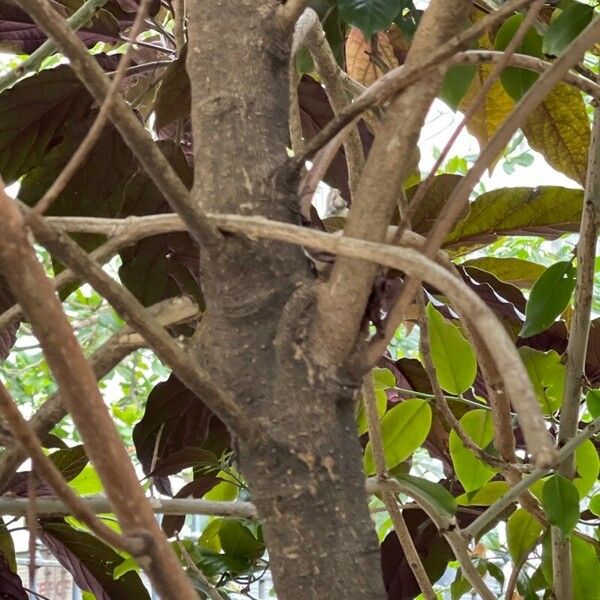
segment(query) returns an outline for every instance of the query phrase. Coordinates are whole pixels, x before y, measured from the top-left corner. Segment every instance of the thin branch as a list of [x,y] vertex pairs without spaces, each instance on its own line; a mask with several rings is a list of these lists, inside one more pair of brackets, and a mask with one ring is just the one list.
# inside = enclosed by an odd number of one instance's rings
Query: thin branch
[[[423,595],[428,600],[437,600],[437,596],[429,579],[409,531],[402,513],[399,509],[397,501],[393,494],[385,490],[381,495],[392,521],[396,535],[409,565]],[[372,373],[364,377],[363,386],[363,403],[367,419],[372,450],[378,479],[385,480],[389,477],[385,463],[384,446],[374,390]]]
[[186,43],[185,36],[186,8],[186,0],[173,0],[172,4],[173,12],[173,30],[178,56],[181,56],[182,51]]
[[[120,59],[117,68],[98,113],[91,127],[75,152],[50,186],[36,204],[33,210],[41,214],[47,211],[52,204],[63,191],[84,162],[96,144],[108,120],[108,115],[112,108],[120,86],[130,62],[132,46],[130,45]],[[140,33],[149,4],[149,0],[141,0],[131,31],[131,36],[134,40]]]
[[[552,471],[551,467],[537,469],[525,477],[505,494],[501,499],[487,509],[470,525],[463,531],[471,537],[476,537],[491,523],[508,508],[522,493],[526,491],[536,482],[548,474]],[[589,424],[569,440],[558,452],[558,461],[562,461],[569,457],[587,440],[594,435],[600,432],[600,418]]]
[[[565,51],[526,93],[513,111],[500,127],[489,142],[483,149],[477,161],[453,191],[429,233],[426,255],[433,256],[441,246],[443,242],[468,204],[469,195],[485,171],[495,158],[506,146],[518,128],[522,127],[528,116],[577,61],[587,48],[591,46],[600,36],[600,19],[595,19],[571,44]],[[387,318],[386,335],[377,340],[366,353],[367,364],[377,359],[401,320],[420,285],[419,279],[408,279],[396,303]],[[515,397],[511,396],[512,401],[516,401]]]
[[[596,107],[589,154],[587,177],[577,251],[577,278],[573,316],[571,322],[566,355],[566,370],[563,400],[561,408],[558,441],[559,447],[572,438],[576,431],[580,415],[581,393],[589,334],[594,286],[596,249],[600,220],[600,108]],[[569,600],[573,593],[570,540],[557,528],[552,527],[553,590],[557,600]],[[570,479],[575,476],[575,458],[571,456],[559,465],[559,474]]]
[[[89,360],[97,380],[102,379],[129,354],[143,346],[145,342],[142,337],[129,328],[125,328],[112,336],[99,348],[92,355]],[[171,298],[149,308],[150,312],[157,323],[164,327],[188,321],[199,316],[198,308],[192,301],[186,298]],[[42,438],[50,432],[68,413],[59,390],[48,398],[33,415],[29,422],[37,436]],[[8,482],[27,456],[17,447],[10,447],[0,454],[0,493],[3,492]]]
[[178,549],[189,569],[193,572],[195,577],[204,585],[206,593],[209,599],[210,600],[226,600],[219,591],[218,591],[194,562],[181,540],[177,540]]
[[[172,206],[182,217],[188,226],[190,234],[205,247],[220,245],[221,236],[207,221],[199,206],[193,202],[187,189],[157,145],[153,142],[149,133],[124,101],[119,98],[112,106],[109,114],[110,118],[136,157],[145,168],[150,177]],[[110,87],[110,80],[84,45],[61,17],[46,0],[22,0],[20,4],[47,35],[55,41],[63,53],[70,61],[70,66],[94,98],[99,104],[103,102]]]
[[85,444],[88,455],[92,461],[114,506],[125,535],[147,535],[151,547],[147,557],[148,575],[160,594],[167,598],[193,600],[196,596],[177,559],[158,525],[148,504],[126,450],[99,391],[93,371],[84,356],[53,289],[31,245],[25,222],[14,201],[3,192],[0,198],[0,238],[4,241],[0,248],[0,267],[12,292],[22,305],[42,348],[69,410]]
[[47,223],[44,218],[30,210],[23,209],[26,216],[26,221],[38,241],[65,264],[78,273],[104,297],[108,300],[120,316],[133,328],[141,334],[160,359],[173,370],[185,385],[196,394],[241,438],[253,444],[259,443],[265,439],[265,432],[246,412],[230,392],[221,389],[214,385],[210,377],[185,350],[178,345],[165,330],[153,320],[152,316],[130,291],[116,282],[67,235]]
[[[94,534],[109,544],[137,556],[141,555],[145,552],[147,544],[145,540],[138,537],[124,536],[105,525],[71,488],[55,465],[44,453],[39,438],[23,417],[4,386],[0,381],[0,411],[8,426],[11,433],[25,452],[32,460],[35,473],[42,477],[69,509],[72,514],[87,525]],[[34,522],[30,522],[31,528]]]
[[[334,115],[339,114],[349,103],[343,84],[339,76],[340,68],[327,41],[326,37],[316,12],[308,7],[303,13],[298,23],[300,25],[304,20],[308,22],[303,42],[304,46],[308,49],[314,61],[317,71],[321,77]],[[364,155],[362,143],[358,130],[354,127],[344,141],[344,148],[348,171],[349,186],[352,193],[355,189],[364,163]]]
[[[57,48],[53,40],[48,39],[27,58],[19,65],[4,75],[0,77],[0,93],[14,84],[25,75],[31,72],[39,69],[44,60],[56,52]],[[87,0],[77,11],[70,16],[66,22],[71,30],[76,31],[88,23],[93,16],[97,13],[108,0]]]
[[277,9],[277,18],[278,24],[282,31],[286,32],[288,31],[292,31],[296,22],[301,16],[306,7],[309,3],[308,0],[287,0],[285,3],[280,5]]

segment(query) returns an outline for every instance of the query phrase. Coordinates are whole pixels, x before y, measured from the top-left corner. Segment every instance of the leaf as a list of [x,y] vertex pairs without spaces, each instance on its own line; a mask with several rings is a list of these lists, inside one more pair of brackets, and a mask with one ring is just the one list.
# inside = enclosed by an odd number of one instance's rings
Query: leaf
[[525,366],[544,414],[549,415],[557,411],[562,406],[565,371],[565,365],[561,363],[561,358],[555,351],[543,352],[527,347],[520,347],[518,351]]
[[555,186],[530,188],[503,188],[483,194],[470,204],[468,215],[463,219],[449,235],[445,243],[445,247],[457,247],[476,244],[486,244],[502,236],[511,235],[536,235],[553,239],[563,233],[578,231],[582,211],[583,199],[583,190],[571,189]]
[[0,597],[4,600],[28,600],[29,596],[23,587],[21,579],[18,574],[12,571],[9,565],[7,558],[2,554],[0,554]]
[[133,598],[141,600],[149,599],[149,594],[137,573],[131,571],[123,575],[118,579],[113,578],[114,571],[123,561],[123,557],[101,541],[88,533],[74,529],[62,521],[41,520],[40,525],[40,538],[65,569],[70,572],[77,586],[83,590],[92,592],[98,600],[120,600],[126,598]]
[[600,517],[600,493],[598,493],[593,496],[590,500],[589,506],[589,510],[595,515]]
[[530,337],[547,329],[566,308],[570,301],[576,282],[576,276],[577,272],[571,261],[561,261],[547,268],[545,272],[537,279],[532,288],[526,307],[525,322],[519,335],[524,338]]
[[103,491],[103,485],[97,472],[92,465],[88,464],[82,470],[76,477],[69,482],[69,486],[75,490],[80,495],[88,495],[97,494]]
[[592,441],[588,439],[576,449],[575,454],[576,471],[577,475],[573,482],[577,489],[581,498],[585,497],[593,488],[598,478],[600,471],[600,459],[595,446]]
[[219,463],[218,457],[213,453],[202,448],[186,447],[161,460],[160,465],[147,475],[155,477],[162,477],[178,473],[185,468],[196,467],[217,466]]
[[[17,574],[17,567],[14,542],[11,533],[8,529],[2,518],[0,518],[0,561],[7,561],[10,570]],[[0,573],[4,567],[0,564]],[[0,585],[0,590],[4,589]],[[1,581],[1,574],[0,579]]]
[[388,36],[384,33],[376,33],[377,43],[376,58],[372,57],[374,53],[371,40],[365,38],[360,29],[352,27],[346,40],[345,48],[346,64],[346,71],[350,77],[367,87],[385,74],[378,65],[385,65],[389,71],[399,65],[394,50]]
[[477,363],[475,354],[470,345],[464,338],[457,327],[444,319],[440,312],[430,303],[427,307],[427,313],[431,354],[438,380],[442,388],[452,394],[461,394],[470,388],[475,379],[477,371]]
[[[439,580],[445,572],[449,561],[454,558],[449,545],[426,514],[420,508],[403,512],[407,526],[429,579],[433,583]],[[380,547],[383,577],[388,600],[411,600],[420,594],[420,589],[395,532],[391,531],[385,538]]]
[[509,552],[514,563],[519,564],[532,550],[542,531],[542,526],[536,518],[523,508],[518,508],[508,519],[506,528],[507,542]]
[[372,370],[373,385],[375,390],[384,390],[395,387],[396,383],[396,379],[393,373],[389,369],[385,368],[377,368],[377,367]]
[[543,53],[547,55],[558,56],[585,28],[592,20],[594,13],[594,7],[590,5],[574,2],[564,9],[559,16],[552,20],[544,36],[543,47]]
[[490,481],[474,491],[462,495],[457,498],[456,499],[457,504],[471,506],[490,506],[506,494],[509,489],[508,484],[504,481]]
[[168,66],[163,75],[160,86],[157,91],[154,109],[156,117],[156,128],[161,129],[167,125],[179,119],[190,118],[191,100],[191,94],[190,81],[185,66],[187,46],[179,57]]
[[411,495],[409,490],[413,489],[415,493],[415,499],[422,498],[426,498],[428,502],[442,511],[452,515],[456,514],[457,508],[457,504],[453,496],[448,490],[438,483],[433,482],[426,479],[408,474],[397,474],[396,479],[402,482],[409,489],[404,491],[409,495]]
[[223,518],[221,522],[218,533],[221,547],[226,554],[253,560],[260,558],[265,550],[264,544],[255,537],[250,530],[238,520],[230,518]]
[[586,541],[575,536],[571,536],[572,563],[573,581],[573,592],[574,600],[600,600],[600,579],[597,574],[600,573],[600,560],[594,547]]
[[524,127],[523,131],[531,148],[541,153],[549,164],[554,168],[584,186],[586,182],[587,162],[590,139],[590,124],[583,98],[579,90],[564,83],[559,83],[546,97],[542,103],[530,114]]
[[589,390],[586,395],[586,403],[587,409],[591,416],[595,419],[600,418],[600,390],[595,389],[593,390]]
[[[410,456],[418,448],[422,445],[428,435],[432,419],[432,412],[428,403],[420,399],[410,399],[402,402],[388,411],[381,420],[381,427],[386,465],[388,469],[392,469]],[[375,473],[372,445],[370,441],[366,446],[363,463],[365,471],[369,474]]]
[[[500,75],[500,79],[504,88],[515,101],[519,101],[521,98],[534,83],[539,78],[539,74],[533,72],[525,69],[512,67],[506,67]],[[508,18],[502,25],[496,34],[495,39],[495,49],[502,52],[507,47],[521,25],[525,16],[519,13]],[[542,38],[532,25],[527,31],[516,53],[523,54],[540,58],[544,58],[542,51]]]
[[79,475],[85,467],[89,461],[83,445],[78,445],[73,447],[56,451],[48,456],[59,470],[66,481],[71,481]]
[[[473,454],[471,450],[466,448],[454,430],[451,430],[449,440],[449,449],[456,475],[467,493],[479,489],[493,477],[497,471],[489,467]],[[484,449],[492,442],[494,434],[491,412],[483,409],[476,409],[468,412],[460,419],[460,423],[464,430],[479,447]]]
[[359,28],[367,39],[376,32],[388,29],[401,8],[396,0],[339,0],[337,4],[342,19],[348,24]]
[[53,69],[44,70],[18,83],[11,89],[0,94],[0,173],[7,184],[12,183],[36,167],[40,166],[48,153],[63,137],[67,130],[84,119],[89,115],[93,100],[70,68],[64,65]]
[[542,504],[549,522],[560,529],[566,537],[571,532],[577,523],[580,517],[579,504],[579,494],[576,488],[572,482],[560,475],[556,474],[550,477],[545,483],[543,487],[542,498]]
[[498,279],[516,286],[524,288],[530,288],[533,284],[546,269],[543,265],[526,260],[515,258],[501,258],[489,256],[465,261],[462,265],[464,267],[474,267],[492,274]]
[[477,72],[477,67],[469,65],[460,66],[454,66],[449,68],[446,73],[440,89],[439,96],[451,109],[455,111],[459,109],[461,103],[465,97]]

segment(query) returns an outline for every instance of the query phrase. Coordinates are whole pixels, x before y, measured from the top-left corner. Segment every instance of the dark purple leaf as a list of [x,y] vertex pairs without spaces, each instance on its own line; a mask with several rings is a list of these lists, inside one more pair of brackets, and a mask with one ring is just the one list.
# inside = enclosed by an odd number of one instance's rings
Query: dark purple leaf
[[40,525],[40,539],[58,560],[64,568],[70,572],[77,586],[83,590],[92,592],[97,600],[120,600],[129,599],[142,600],[149,599],[149,594],[137,573],[131,571],[115,580],[113,576],[114,569],[123,562],[124,558],[107,545],[88,533],[74,529],[62,520],[41,520]]
[[160,466],[154,469],[149,475],[149,477],[162,477],[178,473],[186,468],[195,467],[217,467],[219,463],[218,457],[211,452],[201,448],[188,447],[174,453],[160,461]]
[[23,587],[21,579],[18,574],[14,573],[10,568],[7,558],[0,551],[0,600],[28,600],[29,596]]
[[[27,497],[29,491],[30,471],[21,471],[14,474],[2,490],[2,494],[7,494],[19,497]],[[44,482],[37,481],[35,492],[36,496],[43,497],[54,496],[54,492],[50,486]]]

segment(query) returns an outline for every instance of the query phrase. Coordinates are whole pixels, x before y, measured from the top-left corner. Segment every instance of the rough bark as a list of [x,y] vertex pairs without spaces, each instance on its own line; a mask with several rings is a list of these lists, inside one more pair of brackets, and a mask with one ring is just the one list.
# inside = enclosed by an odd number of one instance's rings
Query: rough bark
[[[308,261],[300,249],[273,242],[252,241],[235,236],[226,236],[220,246],[202,251],[201,268],[207,311],[195,336],[197,357],[219,383],[234,392],[247,411],[259,420],[270,436],[266,443],[239,442],[237,452],[240,465],[252,491],[265,532],[277,594],[280,599],[355,598],[384,598],[377,541],[368,511],[359,444],[354,432],[354,393],[357,381],[344,385],[318,370],[311,362],[305,347],[306,332],[314,312],[313,281]],[[196,146],[194,199],[205,212],[259,215],[285,222],[298,222],[297,173],[288,170],[287,148],[289,31],[277,30],[276,2],[208,0],[201,5],[190,3],[188,69],[192,85],[192,119]]]

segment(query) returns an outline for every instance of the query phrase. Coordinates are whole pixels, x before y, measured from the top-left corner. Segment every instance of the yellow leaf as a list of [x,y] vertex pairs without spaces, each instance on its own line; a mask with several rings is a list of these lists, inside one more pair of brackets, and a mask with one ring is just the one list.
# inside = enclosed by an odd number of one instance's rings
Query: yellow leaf
[[[467,129],[477,140],[481,149],[486,145],[510,113],[514,106],[514,102],[504,89],[500,81],[496,81],[493,85],[483,101],[475,111],[467,123]],[[480,89],[492,70],[492,65],[484,64],[478,66],[477,71],[469,89],[460,104],[459,110],[464,113],[468,110]]]
[[531,147],[542,154],[552,167],[585,186],[587,166],[587,161],[590,138],[590,125],[582,95],[578,90],[564,83],[559,83],[550,93],[543,102],[530,116],[523,130]]
[[398,66],[398,62],[391,43],[386,34],[382,32],[376,34],[377,43],[375,53],[370,40],[365,39],[359,28],[352,27],[348,36],[345,48],[347,71],[349,76],[367,87],[389,70]]

